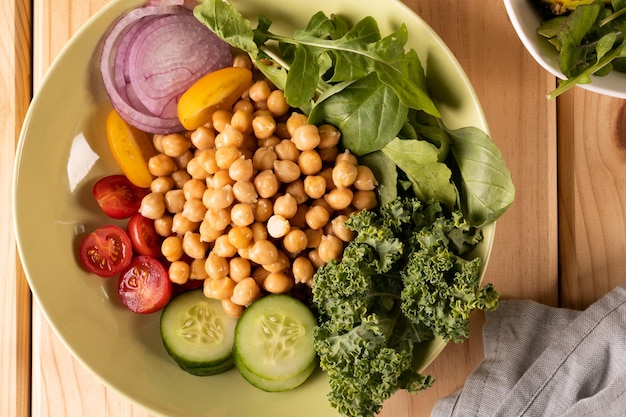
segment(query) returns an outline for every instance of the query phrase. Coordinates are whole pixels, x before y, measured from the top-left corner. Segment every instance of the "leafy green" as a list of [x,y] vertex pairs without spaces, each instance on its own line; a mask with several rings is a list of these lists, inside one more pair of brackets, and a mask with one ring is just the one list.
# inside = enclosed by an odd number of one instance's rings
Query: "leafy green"
[[626,57],[626,41],[624,35],[626,31],[626,0],[614,0],[608,4],[604,1],[597,0],[589,4],[577,5],[569,15],[552,17],[544,20],[538,30],[538,34],[549,40],[559,53],[559,69],[568,78],[561,81],[556,89],[548,94],[549,99],[555,98],[577,84],[587,84],[592,82],[592,76],[605,76],[614,70],[624,72],[622,65],[613,65],[616,61]]
[[438,203],[424,204],[419,199],[399,197],[381,206],[378,212],[364,210],[352,215],[346,223],[347,227],[357,232],[356,238],[348,244],[340,261],[331,261],[316,271],[313,287],[313,301],[319,313],[319,324],[315,331],[314,343],[322,368],[328,375],[330,385],[329,402],[345,416],[373,416],[380,411],[383,402],[398,390],[404,389],[414,393],[433,384],[432,377],[421,375],[412,368],[413,356],[419,343],[441,336],[446,341],[459,341],[467,337],[469,330],[469,313],[475,308],[496,309],[499,296],[491,284],[480,289],[480,258],[464,259],[482,239],[481,231],[469,225],[460,212],[448,210]]

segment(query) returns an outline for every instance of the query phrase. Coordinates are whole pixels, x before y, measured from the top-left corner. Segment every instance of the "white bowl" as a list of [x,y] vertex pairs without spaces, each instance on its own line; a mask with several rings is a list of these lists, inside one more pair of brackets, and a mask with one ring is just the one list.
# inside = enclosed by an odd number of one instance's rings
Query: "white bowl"
[[[560,79],[566,79],[565,75],[560,71],[558,61],[558,51],[544,38],[536,32],[543,21],[532,0],[504,0],[505,7],[511,22],[518,36],[532,57],[546,70]],[[622,99],[626,98],[626,74],[615,71],[603,77],[592,76],[591,84],[576,84],[580,88],[597,93]]]
[[[146,409],[153,415],[179,417],[236,417],[253,415],[257,417],[329,417],[338,414],[327,402],[328,381],[322,372],[316,372],[313,377],[297,389],[284,393],[265,393],[251,386],[234,370],[212,377],[196,377],[182,371],[167,355],[159,336],[159,314],[137,315],[123,308],[117,298],[114,280],[101,279],[85,272],[79,265],[76,255],[77,244],[82,234],[110,221],[101,213],[91,195],[93,183],[104,175],[120,172],[108,149],[104,126],[105,118],[111,108],[97,65],[102,36],[116,19],[127,10],[142,4],[144,0],[115,0],[108,3],[83,26],[65,47],[48,71],[29,109],[19,141],[15,165],[13,205],[18,248],[30,287],[49,323],[75,357],[105,384]],[[310,16],[320,10],[359,19],[368,15],[375,16],[383,34],[389,33],[403,23],[407,24],[410,46],[416,50],[425,68],[428,81],[443,118],[449,127],[475,126],[488,132],[487,123],[476,95],[467,77],[451,52],[427,24],[398,0],[380,0],[369,2],[358,0],[320,0],[313,2],[299,2],[298,7],[285,7],[285,0],[237,0],[236,5],[243,14],[251,18],[262,12],[274,20],[278,32],[305,26]],[[424,369],[446,345],[438,339],[422,345],[417,368]],[[477,249],[485,269],[493,240],[494,224],[484,228],[485,239]]]

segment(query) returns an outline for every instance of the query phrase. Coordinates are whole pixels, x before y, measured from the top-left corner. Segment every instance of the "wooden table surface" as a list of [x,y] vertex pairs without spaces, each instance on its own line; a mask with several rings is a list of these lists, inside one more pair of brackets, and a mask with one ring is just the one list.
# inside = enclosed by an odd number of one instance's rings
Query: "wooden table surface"
[[[626,102],[575,89],[549,103],[544,96],[557,81],[532,60],[516,36],[500,0],[405,0],[445,41],[467,73],[484,108],[490,130],[512,172],[517,191],[515,205],[498,221],[496,238],[486,280],[495,284],[504,298],[531,299],[551,305],[582,309],[623,281],[626,268]],[[0,324],[0,415],[11,417],[41,416],[90,417],[145,417],[149,414],[101,384],[70,355],[46,322],[31,295],[16,251],[11,209],[11,179],[17,139],[30,100],[47,68],[70,36],[95,12],[105,5],[108,0],[3,0],[0,15],[0,68],[2,72],[0,123],[0,185],[3,198],[0,207]],[[400,392],[385,404],[382,417],[428,416],[436,400],[457,390],[482,358],[481,314],[473,315],[473,336],[464,344],[449,346],[427,371],[437,379],[433,388],[414,397]]]

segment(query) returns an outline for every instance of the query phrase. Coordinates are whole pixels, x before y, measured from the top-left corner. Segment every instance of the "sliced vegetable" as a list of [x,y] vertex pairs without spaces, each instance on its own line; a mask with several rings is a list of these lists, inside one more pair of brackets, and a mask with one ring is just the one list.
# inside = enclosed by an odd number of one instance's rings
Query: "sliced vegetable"
[[156,150],[153,145],[151,140],[146,133],[130,125],[113,109],[106,120],[106,131],[108,144],[114,158],[126,176],[135,186],[143,188],[148,188],[152,182],[153,176],[149,171],[148,164],[149,159],[156,154]]
[[124,230],[117,226],[113,225],[106,225],[100,227],[94,231],[87,234],[83,239],[79,247],[79,257],[84,268],[96,275],[104,278],[112,276],[119,273],[130,264],[132,257],[132,245],[130,239]]
[[118,294],[123,305],[133,312],[141,314],[146,314],[155,312],[166,306],[170,300],[172,295],[172,285],[167,272],[163,265],[155,258],[148,256],[141,255],[133,258],[128,266],[121,272],[118,282]]
[[183,293],[173,298],[161,314],[160,325],[160,330],[162,341],[167,352],[183,370],[192,374],[202,376],[214,375],[230,369],[233,365],[232,351],[237,320],[226,315],[219,300],[207,298],[201,289]]
[[131,240],[133,248],[137,253],[148,256],[157,257],[161,256],[161,245],[162,239],[155,230],[154,221],[145,217],[138,213],[130,218],[127,225],[127,232]]
[[236,367],[247,381],[264,391],[273,392],[290,390],[301,384],[311,375],[317,363],[315,351],[313,347],[313,329],[317,323],[310,309],[302,302],[290,296],[282,295],[269,295],[255,301],[244,311],[237,324],[235,336],[234,357]]
[[190,8],[182,6],[180,1],[158,1],[133,10],[121,18],[111,29],[104,41],[100,63],[100,68],[106,90],[113,106],[124,120],[135,127],[150,133],[169,133],[182,130],[176,111],[176,103],[181,94],[198,79],[207,73],[231,64],[232,57],[229,45],[222,41],[203,25],[195,19]]
[[130,217],[138,212],[142,199],[148,193],[147,189],[135,186],[125,175],[109,175],[98,180],[94,185],[92,192],[98,204],[105,214],[116,219],[122,219]]
[[235,103],[250,86],[252,81],[252,74],[250,70],[240,67],[227,67],[213,72],[206,75],[193,84],[180,98],[178,105],[178,117],[183,126],[189,130],[195,129],[210,121],[212,114],[219,109],[229,109]]

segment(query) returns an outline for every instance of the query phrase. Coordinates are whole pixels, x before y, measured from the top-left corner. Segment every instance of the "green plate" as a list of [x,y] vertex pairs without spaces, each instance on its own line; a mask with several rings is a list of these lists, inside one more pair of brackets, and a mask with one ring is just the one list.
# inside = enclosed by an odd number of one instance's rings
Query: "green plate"
[[[28,111],[19,142],[14,173],[14,214],[18,248],[31,289],[49,323],[73,355],[105,384],[155,415],[183,417],[220,416],[292,417],[296,409],[299,417],[337,416],[326,400],[328,385],[324,374],[319,371],[301,387],[286,393],[265,393],[251,386],[234,370],[215,377],[196,377],[182,372],[168,356],[160,341],[157,314],[142,316],[127,311],[117,300],[115,279],[103,280],[84,272],[79,266],[76,254],[80,235],[110,221],[102,214],[90,194],[95,180],[105,175],[120,172],[109,153],[105,136],[105,118],[111,108],[98,71],[98,60],[102,37],[113,22],[126,11],[143,3],[139,0],[117,0],[109,3],[88,21],[64,48],[48,71]],[[384,35],[404,23],[408,26],[409,43],[418,53],[426,70],[429,83],[448,127],[476,126],[488,132],[485,118],[474,91],[454,56],[430,27],[401,2],[394,0],[318,0],[286,6],[284,0],[232,0],[236,7],[250,18],[264,12],[275,22],[275,28],[288,30],[305,25],[309,17],[319,10],[343,15],[356,20],[369,15],[376,18]],[[435,341],[423,346],[423,357],[415,365],[423,370],[446,345],[440,341]],[[495,229],[493,225],[485,229],[486,239],[477,250],[487,263]]]

